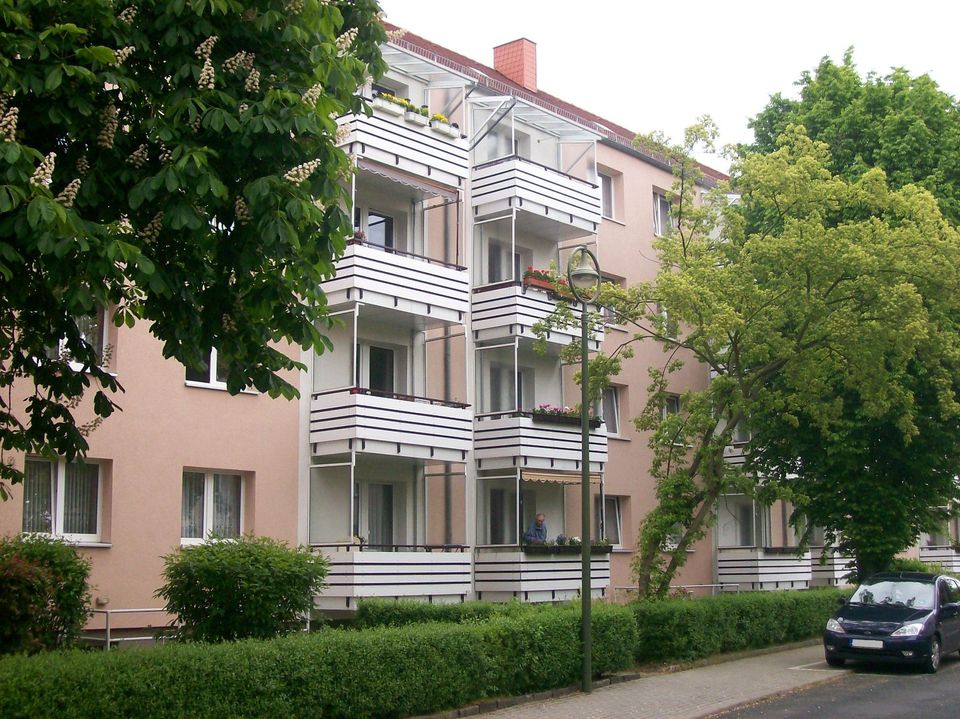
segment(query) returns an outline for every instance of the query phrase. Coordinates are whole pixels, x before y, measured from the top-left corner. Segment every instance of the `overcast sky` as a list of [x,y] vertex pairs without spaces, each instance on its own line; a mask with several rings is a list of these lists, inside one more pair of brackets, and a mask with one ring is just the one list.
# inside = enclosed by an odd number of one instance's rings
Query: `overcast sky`
[[[795,96],[794,82],[827,54],[839,63],[846,48],[853,45],[855,63],[863,75],[872,70],[884,76],[891,67],[905,67],[914,75],[927,73],[953,97],[960,95],[960,62],[957,57],[960,5],[956,0],[899,2],[884,0],[808,0],[798,3],[752,0],[688,0],[676,3],[617,0],[460,0],[446,3],[435,0],[379,0],[389,21],[492,67],[492,47],[524,36],[538,44],[538,87],[637,132],[660,130],[679,141],[684,127],[706,112],[720,125],[720,144],[749,141],[752,137],[747,123],[776,91]],[[718,169],[727,169],[727,162],[721,158],[703,158]]]

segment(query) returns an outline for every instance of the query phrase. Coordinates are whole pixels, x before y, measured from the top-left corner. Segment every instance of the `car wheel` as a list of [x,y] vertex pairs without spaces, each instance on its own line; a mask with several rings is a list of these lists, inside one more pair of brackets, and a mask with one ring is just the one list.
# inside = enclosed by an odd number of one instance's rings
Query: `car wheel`
[[831,667],[843,667],[846,660],[843,658],[835,657],[827,655],[825,658],[827,664]]
[[941,653],[940,643],[938,637],[933,637],[931,641],[930,650],[930,654],[924,666],[924,670],[928,673],[936,673],[940,665]]

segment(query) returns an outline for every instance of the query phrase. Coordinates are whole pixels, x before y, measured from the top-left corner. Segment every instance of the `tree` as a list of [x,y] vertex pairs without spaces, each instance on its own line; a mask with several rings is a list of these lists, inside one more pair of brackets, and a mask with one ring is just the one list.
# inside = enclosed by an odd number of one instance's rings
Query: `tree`
[[827,143],[831,150],[830,169],[847,179],[854,179],[870,168],[883,168],[892,187],[899,188],[911,183],[926,188],[937,198],[944,214],[956,226],[960,221],[960,106],[928,76],[911,77],[905,69],[897,68],[883,78],[872,73],[861,79],[853,61],[853,49],[848,49],[840,66],[825,56],[813,72],[804,72],[797,83],[800,89],[800,100],[788,99],[779,94],[772,95],[768,105],[749,123],[755,134],[755,141],[748,151],[766,153],[775,150],[778,138],[790,124],[803,125],[811,138]]
[[[824,387],[824,398],[832,396],[839,411],[830,427],[803,413],[762,412],[753,418],[759,431],[751,445],[751,468],[771,480],[765,488],[769,494],[778,492],[794,499],[795,511],[792,520],[799,528],[824,527],[827,542],[854,556],[860,577],[884,568],[898,551],[912,545],[920,531],[942,524],[946,507],[959,497],[955,479],[960,470],[960,429],[954,400],[960,381],[951,339],[956,330],[956,308],[952,301],[953,285],[927,286],[921,291],[925,310],[941,330],[920,345],[898,380],[913,402],[913,428],[905,433],[899,415],[866,410],[864,398],[836,380]],[[831,145],[831,168],[853,180],[873,166],[883,168],[894,188],[913,182],[930,189],[954,226],[960,217],[960,186],[957,182],[960,157],[960,113],[954,100],[940,91],[929,77],[912,78],[902,68],[881,79],[871,75],[861,81],[848,51],[841,67],[824,58],[814,74],[801,77],[801,100],[792,102],[776,95],[752,123],[757,135],[754,150],[768,151],[774,134],[790,123],[803,123],[813,136]]]
[[[277,373],[301,366],[276,345],[285,341],[321,351],[330,344],[322,334],[326,312],[320,281],[328,276],[351,228],[343,182],[352,170],[348,156],[336,147],[337,116],[365,110],[356,88],[385,70],[378,45],[386,39],[376,0],[144,0],[118,12],[111,0],[67,4],[56,0],[0,1],[0,431],[0,450],[63,455],[70,460],[86,451],[88,426],[78,426],[72,411],[85,392],[92,402],[95,424],[115,411],[114,393],[122,389],[119,380],[101,368],[96,348],[84,337],[84,317],[108,307],[117,325],[144,320],[163,345],[163,356],[201,367],[215,346],[232,393],[250,385],[273,396],[295,397],[297,391]],[[13,406],[12,385],[26,381],[32,389],[24,407]],[[6,497],[2,481],[23,479],[8,459],[0,464],[0,497]]]
[[[918,351],[957,352],[958,336],[948,318],[954,301],[942,291],[960,281],[960,236],[943,218],[933,196],[917,186],[890,189],[882,170],[871,170],[850,181],[831,172],[828,147],[809,138],[801,127],[789,126],[773,152],[742,157],[733,167],[733,186],[740,198],[732,203],[723,184],[699,208],[692,203],[699,167],[689,158],[698,143],[712,139],[712,126],[705,122],[689,130],[683,146],[669,147],[656,137],[640,141],[671,159],[676,180],[672,197],[676,229],[654,243],[662,266],[654,282],[625,289],[605,285],[599,300],[636,329],[629,340],[609,356],[600,355],[591,365],[592,390],[598,392],[635,342],[656,341],[666,352],[663,366],[652,368],[648,403],[635,425],[650,432],[658,505],[643,519],[634,567],[642,595],[664,595],[688,550],[710,528],[719,496],[734,491],[754,492],[754,476],[723,460],[734,429],[752,417],[776,412],[788,423],[800,416],[813,418],[819,428],[831,428],[842,416],[842,409],[827,390],[838,384],[861,397],[865,414],[891,418],[905,438],[915,434],[917,407],[909,386],[902,381]],[[680,414],[663,413],[669,375],[685,361],[699,362],[712,376],[706,389],[685,391]],[[956,406],[949,369],[931,367],[931,385],[942,407]]]

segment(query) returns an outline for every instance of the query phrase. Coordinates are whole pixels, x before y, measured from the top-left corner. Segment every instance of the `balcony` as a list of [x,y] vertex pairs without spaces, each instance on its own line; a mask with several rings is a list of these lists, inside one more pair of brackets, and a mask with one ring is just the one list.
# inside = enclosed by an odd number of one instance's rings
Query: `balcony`
[[415,176],[428,183],[460,188],[468,174],[468,152],[465,140],[441,134],[427,126],[406,122],[402,114],[396,115],[374,105],[372,115],[348,115],[338,120],[338,124],[348,128],[348,133],[341,145],[348,152],[363,160],[372,161],[385,168],[390,168]]
[[559,225],[560,232],[555,234],[562,240],[597,232],[601,218],[601,196],[599,186],[514,155],[478,165],[474,168],[471,194],[473,210],[476,217],[485,217],[517,208],[535,218]]
[[[581,433],[579,418],[560,416],[544,416],[529,412],[510,412],[478,416],[475,421],[474,436],[474,453],[480,469],[529,468],[574,471],[580,468],[581,452]],[[606,426],[599,420],[593,419],[589,436],[590,454],[590,471],[600,472],[607,461],[607,439]]]
[[355,302],[413,314],[440,322],[461,323],[469,305],[469,285],[466,268],[420,256],[367,244],[354,240],[349,243],[343,255],[336,263],[336,277],[321,284],[332,308]]
[[472,442],[472,415],[468,405],[408,395],[380,395],[370,390],[355,387],[314,393],[312,397],[309,430],[314,455],[328,455],[348,452],[352,449],[363,452],[444,461],[464,462]]
[[[578,596],[581,585],[581,560],[579,547],[543,548],[572,550],[564,554],[526,552],[521,547],[481,547],[476,550],[475,563],[475,589],[479,600],[503,601],[516,598],[524,602],[556,602],[568,600]],[[593,597],[602,597],[610,582],[609,547],[595,548],[591,551],[591,592]]]
[[722,584],[739,584],[743,590],[766,590],[800,588],[809,588],[812,578],[811,552],[807,551],[799,555],[793,547],[777,548],[736,547],[717,549],[718,575],[718,582]]
[[944,571],[954,573],[960,572],[960,552],[956,547],[948,545],[939,545],[935,546],[921,546],[919,558],[924,562],[938,564],[942,566]]
[[[833,552],[822,547],[811,547],[812,586],[836,586],[846,584],[845,577],[852,571],[854,562],[852,557],[838,555]],[[821,564],[821,558],[825,555],[827,556]]]
[[355,610],[357,600],[371,597],[419,599],[434,602],[462,602],[472,591],[472,553],[461,545],[405,546],[360,549],[360,545],[325,545],[314,547],[323,553],[330,563],[326,582],[327,586],[315,600],[316,608],[326,610]]
[[[511,282],[491,285],[474,290],[472,298],[472,327],[475,341],[480,342],[514,336],[536,338],[533,329],[534,324],[547,318],[556,308],[555,296],[546,289],[530,286],[522,286]],[[580,328],[578,324],[574,326],[552,329],[546,336],[547,343],[564,347],[574,341],[580,342]],[[603,325],[601,321],[596,323],[589,341],[589,351],[598,351],[603,338]],[[579,309],[574,311],[579,315]]]

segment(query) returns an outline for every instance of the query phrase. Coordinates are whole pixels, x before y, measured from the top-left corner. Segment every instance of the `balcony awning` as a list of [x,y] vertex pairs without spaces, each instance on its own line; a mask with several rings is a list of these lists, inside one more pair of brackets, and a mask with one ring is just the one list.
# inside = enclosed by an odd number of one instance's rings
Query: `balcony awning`
[[359,158],[357,162],[358,169],[378,175],[433,196],[439,196],[451,201],[456,201],[458,197],[457,191],[453,189],[430,181],[378,163],[364,158]]
[[[575,473],[565,473],[523,470],[521,476],[522,481],[533,482],[547,482],[565,484],[580,484],[581,480],[581,475],[579,472]],[[602,480],[600,473],[590,473],[589,478],[590,484],[600,485]]]

